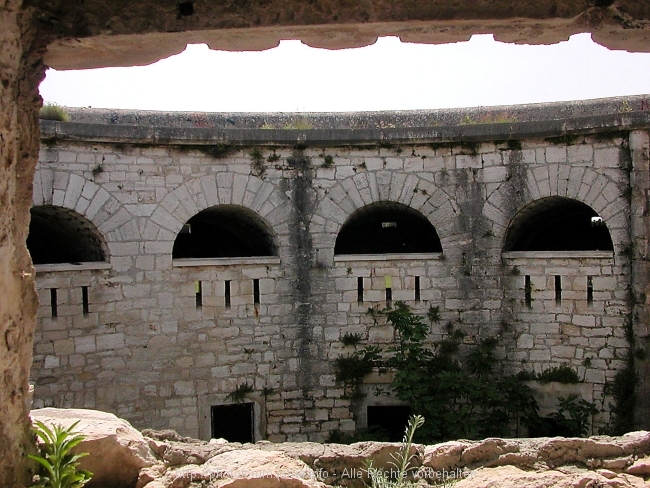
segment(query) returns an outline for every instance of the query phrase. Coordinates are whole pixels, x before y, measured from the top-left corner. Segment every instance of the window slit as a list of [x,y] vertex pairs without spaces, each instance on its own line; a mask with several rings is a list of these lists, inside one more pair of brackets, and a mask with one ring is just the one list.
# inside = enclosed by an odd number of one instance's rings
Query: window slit
[[260,294],[259,279],[254,279],[253,282],[253,294],[254,304],[260,304]]
[[525,303],[526,307],[531,308],[532,308],[532,292],[531,279],[530,275],[526,275],[525,278],[525,287],[524,285],[525,293]]
[[201,281],[197,281],[195,282],[195,286],[196,306],[197,310],[202,308],[202,283]]
[[391,276],[387,276],[385,277],[385,281],[386,291],[385,289],[386,297],[386,306],[391,308],[392,304],[392,278]]
[[555,297],[556,305],[559,306],[561,305],[562,297],[562,295],[561,276],[557,275],[555,277]]
[[88,286],[82,286],[82,309],[84,317],[87,317],[89,314],[89,307],[88,290]]
[[414,284],[415,290],[415,297],[414,295],[415,302],[419,302],[421,298],[420,287],[420,278],[419,276],[415,276]]
[[57,296],[57,289],[53,288],[50,291],[51,312],[51,316],[54,318],[58,317]]
[[357,280],[357,300],[359,304],[362,304],[364,300],[364,292],[363,277],[358,277]]
[[588,306],[592,306],[593,304],[593,277],[591,276],[587,276],[587,302]]
[[224,293],[225,307],[227,308],[231,308],[231,280],[226,280],[225,283]]

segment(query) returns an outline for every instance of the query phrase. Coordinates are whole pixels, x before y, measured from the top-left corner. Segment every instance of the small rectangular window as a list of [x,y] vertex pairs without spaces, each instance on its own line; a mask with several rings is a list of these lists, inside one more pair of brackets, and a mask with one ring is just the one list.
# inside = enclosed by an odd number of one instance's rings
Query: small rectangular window
[[231,280],[226,280],[225,282],[224,295],[225,305],[226,309],[231,307]]
[[83,314],[86,318],[89,314],[89,307],[88,290],[88,286],[82,286],[82,306]]
[[50,290],[51,312],[51,316],[54,318],[58,317],[57,294],[57,289],[53,288],[51,289]]
[[362,304],[364,300],[364,290],[363,277],[358,277],[357,280],[357,299],[359,304]]
[[202,282],[200,281],[196,281],[195,284],[196,309],[201,309],[202,307]]
[[390,276],[386,276],[385,278],[386,294],[386,306],[391,308],[392,304],[392,277]]
[[593,304],[593,277],[591,276],[587,276],[587,304],[590,306],[594,305]]
[[253,282],[253,294],[254,304],[260,304],[260,294],[259,279],[254,279]]
[[525,287],[524,285],[525,293],[525,303],[526,307],[531,308],[532,308],[532,293],[531,278],[528,274],[525,277]]
[[419,276],[415,276],[415,280],[414,284],[415,290],[414,295],[415,302],[419,302],[421,300],[420,285],[420,278]]
[[556,305],[559,306],[561,305],[562,297],[562,293],[561,276],[557,275],[555,277],[555,297]]

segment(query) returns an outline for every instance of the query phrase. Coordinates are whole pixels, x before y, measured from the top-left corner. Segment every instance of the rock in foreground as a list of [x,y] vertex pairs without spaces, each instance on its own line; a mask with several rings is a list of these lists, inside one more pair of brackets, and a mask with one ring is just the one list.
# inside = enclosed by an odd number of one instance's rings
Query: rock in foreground
[[80,468],[93,472],[93,478],[87,487],[131,488],[135,486],[141,469],[152,465],[157,462],[145,437],[126,421],[117,417],[113,414],[94,410],[45,408],[31,411],[31,419],[40,421],[49,426],[56,424],[67,427],[79,420],[76,430],[85,436],[85,440],[76,447],[74,452],[87,452],[91,454],[80,459]]
[[[364,487],[365,461],[372,458],[375,467],[390,469],[391,454],[397,451],[401,445],[394,443],[366,442],[349,445],[305,443],[287,443],[275,444],[264,441],[253,444],[229,443],[223,440],[202,441],[180,437],[172,431],[146,431],[144,436],[114,415],[90,410],[43,409],[32,411],[32,417],[48,424],[56,423],[66,426],[80,419],[77,429],[88,438],[78,448],[91,454],[83,459],[83,468],[95,472],[91,486],[153,488],[322,488],[329,486]],[[595,436],[587,439],[570,438],[496,439],[452,441],[431,446],[416,445],[412,447],[421,486],[440,484],[444,481],[455,480],[457,488],[629,488],[650,487],[650,432],[634,432],[620,437]]]

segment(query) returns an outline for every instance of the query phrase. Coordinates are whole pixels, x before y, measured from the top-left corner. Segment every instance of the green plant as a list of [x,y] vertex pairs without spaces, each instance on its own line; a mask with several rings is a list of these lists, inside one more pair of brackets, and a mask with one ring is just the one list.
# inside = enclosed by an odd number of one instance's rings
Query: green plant
[[64,108],[55,103],[46,103],[40,110],[39,114],[39,118],[44,120],[63,121],[69,121],[70,117]]
[[248,394],[252,393],[254,390],[253,386],[252,386],[247,383],[244,383],[237,386],[232,392],[228,394],[226,398],[229,398],[236,403],[240,403],[244,401]]
[[511,272],[510,274],[514,276],[517,276],[521,274],[520,268],[519,267],[515,265],[511,270]]
[[[372,488],[407,488],[419,486],[417,482],[409,479],[417,468],[416,458],[417,454],[412,452],[413,440],[416,430],[423,425],[425,421],[423,416],[418,415],[412,415],[409,420],[402,443],[398,452],[391,455],[393,459],[390,463],[395,469],[387,471],[375,468],[372,460],[366,460],[365,467]],[[389,475],[394,473],[394,479]]]
[[538,374],[536,378],[540,383],[557,382],[567,384],[573,384],[581,382],[577,373],[573,368],[566,366],[554,367],[545,370]]
[[432,324],[435,322],[436,323],[440,322],[441,318],[440,311],[440,307],[431,305],[430,306],[427,312],[427,317]]
[[279,159],[280,161],[280,155],[278,155],[275,151],[270,155],[268,156],[267,160],[269,163],[273,163],[278,161]]
[[104,172],[103,166],[100,162],[100,164],[97,164],[91,171],[93,178],[95,178]]
[[559,397],[559,407],[558,411],[552,414],[551,418],[561,430],[564,436],[571,437],[582,437],[587,435],[589,430],[589,422],[592,416],[599,412],[595,404],[579,398],[577,394],[572,394],[566,397]]
[[55,424],[50,428],[40,421],[34,421],[34,432],[42,442],[39,446],[40,455],[28,455],[29,458],[39,463],[38,481],[35,486],[45,488],[79,488],[86,484],[92,478],[92,473],[78,468],[78,460],[89,453],[72,453],[73,448],[84,440],[84,436],[74,431],[79,421],[66,428]]
[[352,346],[356,347],[361,341],[362,339],[362,335],[358,333],[345,333],[341,339],[341,342],[346,346]]
[[369,346],[361,350],[355,350],[355,353],[339,356],[335,361],[335,377],[336,381],[342,383],[346,389],[351,389],[352,396],[357,396],[359,392],[359,388],[364,377],[372,372],[373,368],[379,364],[380,356],[380,349],[376,346]]
[[333,166],[334,165],[334,161],[332,156],[330,155],[325,155],[323,158],[323,162],[321,166],[323,168],[329,168]]
[[266,170],[264,165],[265,161],[264,156],[258,148],[254,148],[250,151],[249,155],[251,159],[251,162],[255,171],[255,176],[262,176]]

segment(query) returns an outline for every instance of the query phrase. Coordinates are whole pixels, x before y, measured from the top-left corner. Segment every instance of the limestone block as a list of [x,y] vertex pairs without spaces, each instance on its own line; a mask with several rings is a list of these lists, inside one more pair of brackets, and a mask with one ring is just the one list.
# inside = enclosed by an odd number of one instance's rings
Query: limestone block
[[127,422],[118,418],[113,414],[91,410],[45,408],[38,410],[32,410],[31,414],[32,419],[40,421],[51,427],[55,424],[67,427],[79,420],[75,430],[83,434],[85,439],[75,448],[75,452],[88,452],[89,455],[80,459],[80,468],[93,472],[92,481],[87,486],[100,486],[131,487],[135,485],[140,469],[150,466],[155,463],[155,458],[145,438]]

